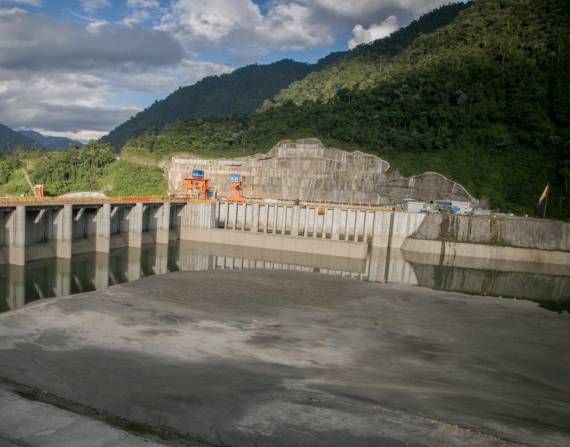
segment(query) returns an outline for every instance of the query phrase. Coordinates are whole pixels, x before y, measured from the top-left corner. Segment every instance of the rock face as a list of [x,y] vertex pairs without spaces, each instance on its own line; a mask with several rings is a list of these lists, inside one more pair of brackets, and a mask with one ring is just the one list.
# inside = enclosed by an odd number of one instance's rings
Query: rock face
[[172,157],[167,167],[169,192],[181,191],[184,178],[190,176],[193,169],[204,169],[212,187],[222,196],[229,194],[228,175],[234,172],[242,176],[245,197],[345,203],[380,204],[397,202],[408,198],[425,201],[442,199],[477,202],[464,187],[435,172],[430,172],[407,178],[400,175],[398,171],[389,170],[390,163],[373,155],[360,152],[350,152],[324,147],[318,139],[282,140],[266,154],[257,154],[248,157],[229,159],[211,159],[197,158],[190,155],[177,155]]

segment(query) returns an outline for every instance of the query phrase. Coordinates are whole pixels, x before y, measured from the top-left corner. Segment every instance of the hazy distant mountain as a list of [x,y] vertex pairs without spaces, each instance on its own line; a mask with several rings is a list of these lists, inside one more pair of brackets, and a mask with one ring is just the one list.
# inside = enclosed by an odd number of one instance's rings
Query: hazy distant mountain
[[10,152],[14,150],[17,146],[22,145],[29,147],[33,147],[36,146],[36,142],[31,138],[27,136],[15,131],[8,127],[0,123],[0,152]]
[[156,102],[113,130],[101,140],[110,142],[117,148],[122,147],[127,140],[151,130],[160,130],[167,125],[184,119],[217,116],[227,116],[254,112],[262,104],[265,99],[271,98],[281,90],[293,82],[302,79],[317,66],[290,60],[282,60],[268,65],[250,65],[219,76],[209,76],[193,85],[180,88],[163,100]]
[[64,149],[71,145],[83,146],[83,143],[68,138],[62,137],[47,136],[35,131],[31,130],[20,130],[19,133],[34,140],[37,144],[37,146],[50,150]]

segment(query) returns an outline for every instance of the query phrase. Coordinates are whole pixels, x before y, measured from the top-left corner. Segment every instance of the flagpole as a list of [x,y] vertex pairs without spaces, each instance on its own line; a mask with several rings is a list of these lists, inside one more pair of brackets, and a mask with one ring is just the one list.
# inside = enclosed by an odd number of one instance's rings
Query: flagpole
[[548,195],[545,197],[545,203],[543,213],[543,218],[545,218],[548,202],[548,196],[550,194],[546,194]]

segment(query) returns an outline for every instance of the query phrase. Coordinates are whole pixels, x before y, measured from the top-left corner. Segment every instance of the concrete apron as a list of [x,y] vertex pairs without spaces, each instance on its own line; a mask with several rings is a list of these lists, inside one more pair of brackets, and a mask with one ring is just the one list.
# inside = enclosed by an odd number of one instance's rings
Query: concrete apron
[[[0,316],[0,376],[74,402],[153,427],[167,426],[207,445],[248,446],[406,446],[508,447],[524,445],[566,447],[570,438],[568,397],[570,358],[566,354],[569,318],[546,311],[529,302],[476,297],[412,287],[378,284],[323,275],[285,271],[208,271],[176,273],[151,277],[98,292],[46,301]],[[5,421],[0,416],[0,435]]]

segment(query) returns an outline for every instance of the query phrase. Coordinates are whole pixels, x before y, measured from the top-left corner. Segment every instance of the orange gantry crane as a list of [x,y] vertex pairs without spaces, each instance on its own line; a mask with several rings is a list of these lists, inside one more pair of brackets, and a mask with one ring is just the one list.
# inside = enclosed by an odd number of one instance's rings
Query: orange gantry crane
[[[201,200],[208,200],[208,195],[209,179],[205,178],[205,174],[203,170],[193,169],[190,177],[184,178],[183,183],[183,192],[176,196]],[[231,173],[228,178],[228,182],[232,190],[231,194],[228,198],[224,199],[229,202],[237,202],[241,203],[245,202],[245,197],[243,196],[242,189],[243,183],[240,175]]]
[[191,177],[185,178],[183,182],[184,196],[191,198],[203,199],[203,200],[207,199],[208,190],[208,186],[209,180],[205,178],[203,170],[193,170]]
[[229,183],[232,189],[232,195],[226,200],[229,202],[237,202],[241,203],[246,201],[242,193],[242,183],[241,178],[239,174],[229,174]]

